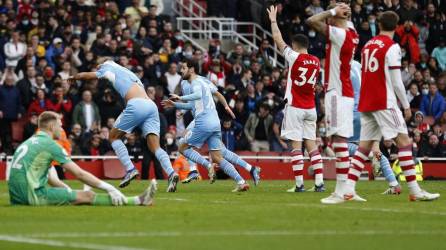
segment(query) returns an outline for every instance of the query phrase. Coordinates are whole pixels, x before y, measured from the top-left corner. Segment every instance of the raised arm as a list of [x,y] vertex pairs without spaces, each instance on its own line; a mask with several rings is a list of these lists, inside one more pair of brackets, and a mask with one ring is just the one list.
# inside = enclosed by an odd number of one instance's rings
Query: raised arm
[[196,84],[192,85],[192,94],[181,96],[178,98],[182,101],[192,101],[197,100],[202,98],[202,90],[200,85],[199,84]]
[[283,51],[287,45],[286,44],[282,37],[279,27],[278,28],[276,17],[277,19],[277,7],[273,5],[267,10],[271,24],[271,29],[273,38],[275,43],[281,52],[283,53]]
[[316,31],[326,36],[328,35],[327,32],[327,26],[326,21],[329,17],[336,16],[345,18],[349,15],[350,11],[350,7],[344,3],[339,3],[335,8],[328,10],[312,16],[306,20],[306,24]]

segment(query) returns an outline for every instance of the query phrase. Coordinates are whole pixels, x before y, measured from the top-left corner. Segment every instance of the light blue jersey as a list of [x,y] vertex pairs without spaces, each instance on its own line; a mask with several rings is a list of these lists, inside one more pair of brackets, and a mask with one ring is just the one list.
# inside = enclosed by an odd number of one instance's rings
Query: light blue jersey
[[360,139],[360,132],[361,128],[360,119],[360,113],[358,110],[359,101],[361,84],[361,65],[360,63],[356,61],[352,61],[351,68],[351,79],[354,92],[354,105],[353,120],[354,134],[353,136],[349,138],[349,142],[353,142],[358,143]]
[[115,61],[108,60],[99,66],[99,70],[96,73],[97,78],[102,79],[107,79],[112,85],[115,90],[119,93],[122,98],[126,98],[125,97],[128,91],[133,84],[137,84],[143,89],[145,89],[140,79],[132,72],[126,68],[114,62]]
[[186,101],[188,103],[176,103],[176,107],[180,109],[191,109],[195,120],[188,126],[188,131],[184,138],[189,145],[199,148],[205,143],[207,143],[210,150],[217,150],[221,149],[221,129],[220,122],[213,97],[213,93],[217,92],[217,88],[206,78],[199,76],[191,82],[182,80],[181,84],[183,95],[181,98],[182,101]]

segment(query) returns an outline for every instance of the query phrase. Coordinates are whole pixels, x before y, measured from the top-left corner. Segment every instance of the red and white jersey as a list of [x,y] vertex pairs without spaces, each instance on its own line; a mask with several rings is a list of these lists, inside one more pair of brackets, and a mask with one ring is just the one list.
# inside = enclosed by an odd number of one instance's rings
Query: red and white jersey
[[348,97],[354,97],[354,93],[350,77],[350,65],[355,53],[356,46],[358,45],[359,41],[358,35],[354,29],[355,28],[350,28],[346,29],[328,25],[327,32],[326,58],[325,61],[325,82],[327,91],[335,89],[338,95]]
[[397,100],[392,82],[390,76],[389,70],[401,68],[401,53],[400,46],[391,39],[390,37],[382,35],[378,35],[367,42],[363,48],[361,54],[362,73],[361,78],[362,83],[361,87],[359,104],[358,109],[361,112],[369,112],[391,108],[398,108]]
[[315,100],[314,87],[317,82],[320,71],[320,62],[318,58],[312,55],[299,53],[287,46],[284,50],[284,56],[287,61],[289,66],[287,83],[285,96],[288,104],[294,107],[304,109],[311,109],[315,107]]

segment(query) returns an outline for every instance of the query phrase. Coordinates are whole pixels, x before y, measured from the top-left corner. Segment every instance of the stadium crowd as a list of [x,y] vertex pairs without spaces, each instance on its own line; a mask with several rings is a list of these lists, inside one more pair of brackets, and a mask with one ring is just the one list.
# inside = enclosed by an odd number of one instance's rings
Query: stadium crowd
[[[94,1],[82,0],[72,1],[24,0],[20,1],[2,0],[0,6],[0,60],[0,128],[1,152],[11,154],[13,150],[11,126],[14,121],[25,120],[23,140],[31,136],[37,127],[37,116],[45,110],[53,110],[63,115],[63,124],[72,147],[72,155],[102,155],[113,151],[108,140],[108,133],[124,105],[108,82],[103,80],[79,82],[71,85],[65,79],[76,72],[93,71],[97,57],[108,56],[136,73],[144,84],[147,94],[158,106],[161,119],[162,143],[169,153],[177,151],[176,141],[192,118],[190,113],[183,114],[176,110],[163,108],[160,103],[171,94],[180,92],[179,62],[184,58],[196,60],[201,67],[200,74],[206,76],[219,87],[236,115],[235,121],[226,116],[223,107],[219,105],[222,123],[223,140],[229,150],[274,151],[279,152],[288,151],[289,145],[279,137],[283,118],[284,96],[288,70],[275,67],[269,57],[272,53],[269,39],[262,40],[258,51],[248,51],[242,44],[236,44],[232,50],[225,53],[220,50],[220,40],[210,40],[206,53],[193,47],[173,26],[174,16],[159,14],[158,5],[142,5],[140,1]],[[402,75],[414,117],[407,122],[417,156],[446,157],[446,2],[439,0],[357,0],[352,2],[352,20],[360,38],[355,59],[359,61],[360,50],[367,40],[379,33],[376,20],[380,12],[389,9],[397,12],[400,17],[400,22],[395,39],[402,48]],[[286,40],[293,34],[306,34],[311,43],[309,52],[319,57],[323,65],[325,43],[324,38],[306,25],[303,21],[308,17],[324,10],[331,1],[310,0],[304,1],[285,1],[276,1],[279,7],[278,24]],[[249,1],[213,1],[208,1],[208,13],[213,16],[228,15],[250,21],[249,13],[244,13],[246,6],[237,9],[237,4],[249,4]],[[318,142],[326,155],[331,155],[330,149],[323,138],[325,133],[323,100],[324,94],[322,83],[315,86],[318,117]],[[131,154],[140,155],[148,150],[137,132],[127,137],[126,144]],[[382,141],[381,150],[391,158],[396,146],[390,141]]]

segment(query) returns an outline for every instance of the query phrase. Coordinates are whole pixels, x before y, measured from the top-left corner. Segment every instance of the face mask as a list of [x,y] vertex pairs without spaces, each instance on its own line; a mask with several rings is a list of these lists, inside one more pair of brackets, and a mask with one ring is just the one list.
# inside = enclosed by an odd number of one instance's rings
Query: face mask
[[194,54],[190,51],[186,51],[184,54],[185,57],[189,59],[191,59],[193,55]]
[[172,137],[171,139],[170,137],[166,139],[166,141],[168,145],[172,145],[174,141]]
[[422,94],[424,95],[428,95],[429,91],[428,89],[422,89]]
[[319,127],[319,132],[321,136],[325,136],[326,132],[326,128],[325,127],[321,127],[320,129]]
[[250,61],[248,60],[244,60],[243,63],[246,67],[249,67],[250,65]]
[[22,20],[22,24],[24,25],[28,25],[29,24],[29,20]]
[[370,25],[371,24],[374,24],[375,23],[375,19],[373,19],[369,20]]
[[311,32],[310,30],[308,34],[309,36],[310,37],[315,37],[316,36],[316,32],[311,30]]
[[81,34],[81,30],[74,30],[74,32],[72,32],[76,35],[80,35]]
[[274,102],[272,99],[268,99],[267,103],[268,103],[269,106],[273,106]]
[[31,19],[31,23],[34,25],[37,25],[38,23],[38,19]]
[[183,40],[182,36],[180,35],[176,35],[175,38],[177,40]]

